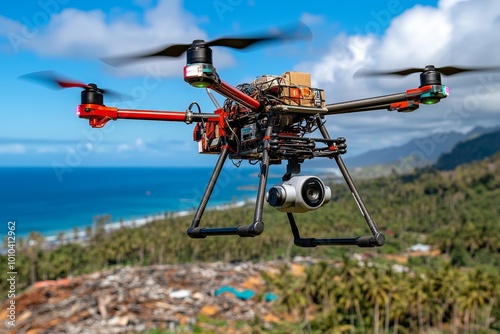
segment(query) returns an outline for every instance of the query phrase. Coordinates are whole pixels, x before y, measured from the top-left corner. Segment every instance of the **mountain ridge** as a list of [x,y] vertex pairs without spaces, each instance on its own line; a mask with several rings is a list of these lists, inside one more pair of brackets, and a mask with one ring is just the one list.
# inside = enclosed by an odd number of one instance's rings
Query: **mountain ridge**
[[440,170],[451,170],[458,166],[463,164],[481,160],[494,154],[500,151],[500,129],[496,131],[487,133],[477,136],[475,136],[467,140],[459,142],[450,152],[444,153],[440,156],[437,162],[432,166]]
[[436,163],[440,156],[444,153],[450,152],[457,144],[468,139],[480,136],[484,134],[500,130],[500,126],[489,128],[479,126],[474,128],[470,131],[464,134],[455,131],[435,133],[425,137],[421,137],[413,139],[402,145],[389,147],[367,152],[356,156],[346,158],[346,163],[353,167],[365,167],[380,164],[393,164],[415,154],[419,158],[417,162],[414,158],[413,161],[415,167],[419,167],[430,164]]
[[[455,131],[434,133],[428,136],[415,138],[403,144],[396,146],[392,146],[369,151],[355,156],[346,156],[344,159],[349,168],[353,169],[353,174],[364,177],[368,177],[384,175],[393,170],[404,173],[409,172],[416,168],[426,167],[435,165],[443,154],[450,153],[461,143],[476,139],[486,134],[493,133],[500,131],[500,126],[490,127],[478,126],[465,133]],[[310,164],[317,168],[327,167],[331,167],[331,162],[316,160]],[[465,164],[469,160],[460,160]]]

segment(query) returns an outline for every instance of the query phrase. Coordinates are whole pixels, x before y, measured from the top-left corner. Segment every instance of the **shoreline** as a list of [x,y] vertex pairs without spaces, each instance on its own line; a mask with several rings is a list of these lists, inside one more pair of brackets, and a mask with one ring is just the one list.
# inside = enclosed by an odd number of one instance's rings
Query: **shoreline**
[[[141,218],[134,218],[126,220],[111,222],[104,225],[105,232],[107,233],[115,231],[121,228],[139,227],[155,221],[171,218],[183,217],[195,214],[195,210],[183,210],[181,211],[176,211],[161,213],[150,214]],[[70,230],[61,231],[57,234],[43,235],[44,239],[44,247],[55,247],[68,242],[86,242],[89,238],[85,230],[79,230],[75,237],[74,231]],[[239,201],[216,205],[207,207],[207,211],[223,211],[236,208],[240,208],[255,202],[251,200],[239,200]],[[28,240],[26,236],[26,241],[30,246],[35,240]],[[61,232],[62,234],[62,240],[61,237]]]

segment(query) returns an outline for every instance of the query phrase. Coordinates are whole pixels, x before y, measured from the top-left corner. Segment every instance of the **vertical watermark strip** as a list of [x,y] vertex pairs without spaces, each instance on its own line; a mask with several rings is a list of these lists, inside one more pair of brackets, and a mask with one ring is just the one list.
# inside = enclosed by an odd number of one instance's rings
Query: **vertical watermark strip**
[[8,231],[7,234],[7,255],[8,259],[7,264],[7,281],[9,282],[8,286],[9,286],[7,293],[8,304],[7,309],[7,323],[9,327],[16,327],[16,306],[15,304],[17,275],[16,260],[16,221],[8,221],[7,226]]

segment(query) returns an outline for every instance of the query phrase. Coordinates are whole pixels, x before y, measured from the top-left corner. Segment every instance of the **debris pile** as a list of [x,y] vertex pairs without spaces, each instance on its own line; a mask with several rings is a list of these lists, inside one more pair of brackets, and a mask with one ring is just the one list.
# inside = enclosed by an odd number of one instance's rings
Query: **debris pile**
[[[246,322],[258,318],[264,321],[272,321],[277,318],[271,315],[272,303],[263,298],[267,291],[260,275],[261,271],[276,272],[278,265],[274,263],[245,263],[236,264],[228,263],[215,263],[164,265],[145,267],[124,267],[55,282],[39,283],[16,298],[16,328],[10,328],[6,322],[0,325],[0,332],[17,333],[139,333],[154,329],[176,330],[181,326],[188,327],[195,324],[200,316],[234,322]],[[231,286],[238,289],[255,291],[255,296],[247,300],[241,299],[231,293],[223,293],[217,296],[214,292],[222,286]],[[6,307],[2,307],[0,314],[1,319],[7,319],[4,315]]]

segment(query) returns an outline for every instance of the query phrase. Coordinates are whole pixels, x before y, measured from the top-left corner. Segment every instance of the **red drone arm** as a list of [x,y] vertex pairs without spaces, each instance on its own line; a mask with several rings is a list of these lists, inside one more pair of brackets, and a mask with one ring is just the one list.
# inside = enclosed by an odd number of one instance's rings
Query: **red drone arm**
[[223,122],[223,114],[218,110],[215,114],[199,113],[194,113],[188,110],[185,112],[146,110],[120,109],[97,104],[80,104],[77,108],[77,113],[78,117],[88,119],[91,127],[98,128],[103,127],[109,120],[124,119],[149,120],[183,122],[189,124],[195,121],[202,121],[217,123]]
[[220,94],[227,98],[232,100],[248,108],[253,110],[257,110],[260,106],[260,102],[248,95],[227,83],[221,80],[219,83],[213,84],[210,88]]

